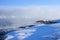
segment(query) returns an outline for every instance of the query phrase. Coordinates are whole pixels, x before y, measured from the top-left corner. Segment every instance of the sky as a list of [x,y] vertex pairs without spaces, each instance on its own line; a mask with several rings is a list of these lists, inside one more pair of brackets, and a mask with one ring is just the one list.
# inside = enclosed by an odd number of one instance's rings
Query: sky
[[[49,20],[60,19],[60,0],[0,0],[0,18],[6,18],[11,19],[15,22],[15,23],[21,25],[19,24],[24,24],[25,25],[30,23],[31,25],[33,21],[34,22],[37,20]],[[12,19],[12,18],[13,18],[14,19]]]
[[60,5],[60,0],[0,0],[0,6],[25,6],[36,5],[40,5],[38,6],[44,5],[42,6],[47,5]]

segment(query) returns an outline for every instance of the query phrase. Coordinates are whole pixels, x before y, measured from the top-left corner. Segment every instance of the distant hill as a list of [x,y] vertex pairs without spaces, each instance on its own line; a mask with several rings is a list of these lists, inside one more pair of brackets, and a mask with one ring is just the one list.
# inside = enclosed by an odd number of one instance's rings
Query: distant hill
[[48,21],[40,20],[36,21],[36,23],[47,24],[51,24],[60,23],[60,19],[58,20],[46,20]]

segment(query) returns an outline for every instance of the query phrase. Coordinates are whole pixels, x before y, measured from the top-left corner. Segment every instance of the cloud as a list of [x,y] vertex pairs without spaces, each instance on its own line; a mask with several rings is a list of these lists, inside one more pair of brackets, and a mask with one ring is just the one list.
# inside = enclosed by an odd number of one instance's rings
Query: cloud
[[7,35],[9,36],[4,40],[9,40],[15,37],[11,35]]
[[40,37],[49,38],[54,38],[56,36],[50,35],[45,35]]
[[26,7],[15,7],[17,8],[13,7],[5,7],[0,9],[1,14],[0,12],[0,14],[5,16],[8,17],[14,16],[14,18],[8,18],[11,19],[15,24],[22,25],[32,24],[37,20],[43,20],[41,19],[46,20],[59,19],[60,19],[60,7],[53,7],[41,6],[28,6]]
[[[41,6],[43,7],[37,6],[33,6],[31,7],[24,7],[12,8],[5,8],[3,9],[5,13],[9,13],[17,16],[18,17],[19,16],[23,18],[38,18],[43,19],[41,18],[46,19],[59,19],[60,17],[59,13],[60,15],[60,10],[59,12],[60,8],[56,7],[45,7]],[[18,16],[18,14],[19,14],[19,15]],[[57,17],[57,15],[58,15],[58,16]]]
[[27,17],[35,18],[46,19],[59,19],[60,18],[59,14],[60,14],[59,10],[60,10],[59,8],[55,9],[57,8],[50,8],[38,7],[33,7],[31,8],[23,9],[24,14],[25,12],[24,17]]
[[16,31],[15,30],[16,35],[18,38],[18,39],[22,40],[20,39],[24,39],[32,35],[32,33],[33,35],[36,30],[35,28],[33,29],[27,29]]

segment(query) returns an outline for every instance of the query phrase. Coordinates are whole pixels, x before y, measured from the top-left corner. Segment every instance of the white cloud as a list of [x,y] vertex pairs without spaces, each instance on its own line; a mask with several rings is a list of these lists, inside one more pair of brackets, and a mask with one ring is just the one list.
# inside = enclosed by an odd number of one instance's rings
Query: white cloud
[[[45,7],[41,6],[43,7],[37,6],[34,6],[30,7],[22,7],[18,8],[20,7],[16,8],[6,8],[4,9],[6,13],[11,12],[9,13],[17,16],[29,18],[38,18],[43,19],[41,18],[46,19],[59,19],[60,17],[60,10],[59,12],[60,8],[56,7]],[[13,14],[13,13],[14,13],[15,14]],[[20,15],[18,15],[18,14],[19,14]]]
[[[15,16],[16,18],[13,20],[16,24],[19,24],[19,25],[27,25],[27,24],[33,24],[33,22],[35,22],[37,20],[43,19],[44,20],[60,19],[60,7],[47,7],[47,6],[29,6],[29,7],[16,7],[16,8],[14,7],[14,8],[13,7],[8,7],[8,8],[5,7],[5,8],[1,8],[1,9],[4,9],[2,10],[3,13],[2,13],[2,15],[5,15],[6,16],[7,15],[7,16],[11,16],[12,15]],[[6,14],[7,12],[8,14]],[[4,10],[4,11],[3,11]],[[1,14],[1,13],[0,13]],[[10,19],[11,19],[11,18]]]
[[9,40],[15,37],[11,35],[7,35],[9,36],[4,40]]
[[15,31],[16,35],[16,38],[17,36],[19,40],[22,40],[32,35],[32,33],[33,35],[36,30],[35,28],[33,29],[26,29],[22,30],[24,29],[17,31]]

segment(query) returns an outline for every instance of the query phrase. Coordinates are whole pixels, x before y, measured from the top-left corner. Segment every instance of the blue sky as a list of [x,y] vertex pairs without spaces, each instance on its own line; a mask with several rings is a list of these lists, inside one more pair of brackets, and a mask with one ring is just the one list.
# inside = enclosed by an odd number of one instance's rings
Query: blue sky
[[0,6],[23,6],[36,5],[40,5],[38,6],[43,5],[60,5],[60,0],[0,0]]

